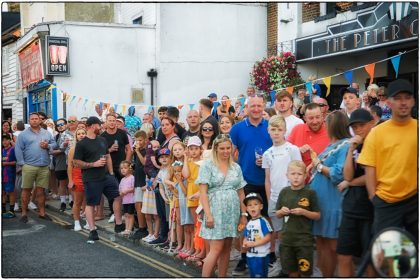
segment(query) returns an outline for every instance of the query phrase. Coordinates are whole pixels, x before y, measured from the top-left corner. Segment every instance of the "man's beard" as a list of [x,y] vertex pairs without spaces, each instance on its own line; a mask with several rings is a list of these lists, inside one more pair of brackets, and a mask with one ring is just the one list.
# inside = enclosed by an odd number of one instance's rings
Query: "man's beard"
[[100,129],[98,128],[94,130],[94,132],[96,135],[100,135]]

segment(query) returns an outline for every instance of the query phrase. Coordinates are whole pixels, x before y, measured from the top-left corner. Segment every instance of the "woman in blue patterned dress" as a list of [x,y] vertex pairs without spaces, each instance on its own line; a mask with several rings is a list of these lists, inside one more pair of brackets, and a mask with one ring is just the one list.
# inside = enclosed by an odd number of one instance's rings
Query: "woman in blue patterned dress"
[[326,119],[328,135],[330,139],[330,143],[320,155],[313,161],[313,165],[316,169],[314,177],[309,186],[317,192],[318,201],[321,211],[321,219],[314,221],[313,228],[313,233],[316,238],[318,267],[322,271],[323,277],[334,277],[334,273],[337,260],[336,248],[338,235],[338,231],[341,221],[342,212],[341,207],[343,195],[338,189],[337,186],[344,181],[343,174],[343,169],[347,152],[349,147],[348,140],[351,136],[348,127],[348,119],[344,112],[336,111],[329,114]]
[[226,277],[229,261],[230,252],[233,238],[237,236],[238,232],[238,227],[244,228],[247,221],[245,216],[241,216],[241,212],[246,214],[246,207],[242,202],[244,199],[244,193],[243,188],[246,184],[239,165],[233,162],[232,155],[232,144],[229,135],[221,134],[213,141],[213,155],[212,159],[204,161],[200,168],[198,177],[196,181],[200,188],[200,201],[203,207],[204,213],[203,224],[201,228],[201,237],[210,241],[210,251],[204,261],[202,273],[202,277],[210,277],[218,260],[218,277]]

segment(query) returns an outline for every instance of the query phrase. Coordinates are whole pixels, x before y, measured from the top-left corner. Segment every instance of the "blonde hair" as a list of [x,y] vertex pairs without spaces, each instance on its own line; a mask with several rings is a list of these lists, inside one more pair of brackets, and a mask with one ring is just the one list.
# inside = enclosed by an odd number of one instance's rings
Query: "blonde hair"
[[376,92],[378,92],[379,88],[376,84],[372,84],[368,86],[367,91],[374,90]]
[[175,158],[173,153],[174,147],[177,145],[181,145],[185,151],[186,147],[184,143],[180,141],[178,141],[176,142],[172,145],[171,152],[170,164],[172,165],[172,162],[173,164],[175,160],[178,160],[176,159]]
[[275,115],[271,117],[270,116],[269,122],[269,126],[277,128],[283,127],[286,131],[286,123],[285,118],[279,115]]
[[77,135],[78,131],[82,130],[86,133],[85,134],[87,133],[86,129],[82,128],[77,128],[74,134],[74,143],[76,143],[80,141],[81,140],[77,140]]
[[148,123],[143,123],[141,126],[140,130],[144,131],[144,133],[145,131],[148,137],[149,137],[150,134],[154,134],[153,133],[154,128],[152,124]]
[[[212,159],[215,164],[215,165],[219,166],[219,160],[217,152],[217,149],[220,144],[226,142],[230,142],[231,147],[232,146],[232,142],[230,136],[227,134],[220,134],[214,139],[212,147]],[[228,160],[228,166],[230,167],[233,163],[234,162],[233,159],[232,152]]]
[[312,81],[317,79],[316,75],[313,74],[308,77],[308,81]]
[[299,160],[293,160],[289,162],[288,167],[288,172],[290,168],[295,168],[293,167],[301,169],[301,172],[302,170],[305,175],[306,173],[306,166],[304,162]]
[[133,167],[131,162],[124,160],[120,163],[120,170],[121,168],[121,167],[125,165],[126,166],[128,167],[128,170],[131,175],[133,172]]

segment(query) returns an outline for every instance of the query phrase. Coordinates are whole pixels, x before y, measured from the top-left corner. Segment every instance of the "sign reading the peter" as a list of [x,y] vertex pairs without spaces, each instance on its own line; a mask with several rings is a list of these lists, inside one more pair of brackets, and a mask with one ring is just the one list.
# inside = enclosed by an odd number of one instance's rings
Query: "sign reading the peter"
[[46,36],[46,49],[47,55],[46,54],[47,75],[70,75],[69,62],[69,38],[65,37],[60,37]]
[[323,34],[307,39],[296,39],[297,61],[300,61],[358,51],[365,49],[369,49],[411,40],[417,40],[418,36],[418,7],[410,7],[399,9],[392,9],[393,6],[402,5],[402,3],[388,3],[379,4],[373,11],[361,13],[353,20],[346,22],[342,22],[338,25],[329,26],[327,34]]
[[40,42],[37,40],[32,43],[24,49],[18,54],[19,60],[20,70],[22,82],[22,87],[26,88],[25,87],[31,84],[39,81],[43,79],[44,75],[41,54]]

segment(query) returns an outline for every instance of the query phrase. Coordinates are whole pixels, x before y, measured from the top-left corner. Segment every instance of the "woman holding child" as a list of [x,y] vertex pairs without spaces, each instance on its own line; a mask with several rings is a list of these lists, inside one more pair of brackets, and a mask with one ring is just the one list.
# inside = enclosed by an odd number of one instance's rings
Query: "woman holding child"
[[218,277],[226,277],[229,261],[230,252],[233,238],[237,236],[238,232],[238,223],[240,222],[242,228],[245,227],[247,221],[245,216],[241,216],[240,213],[246,213],[246,209],[244,204],[239,202],[244,200],[244,193],[243,188],[246,184],[243,178],[242,172],[238,164],[234,163],[232,157],[232,143],[229,136],[221,133],[213,142],[212,159],[204,161],[200,168],[198,177],[196,181],[200,188],[200,201],[203,207],[204,213],[204,218],[201,233],[201,237],[210,241],[210,251],[204,261],[202,273],[202,277],[210,277],[218,260]]
[[336,266],[337,260],[336,250],[339,225],[340,227],[342,212],[341,205],[343,194],[337,189],[344,180],[343,175],[343,171],[346,155],[349,147],[348,140],[351,136],[348,129],[348,118],[342,111],[334,111],[328,115],[326,119],[328,135],[330,139],[330,143],[318,157],[314,159],[312,163],[315,170],[313,179],[309,185],[317,193],[319,204],[321,211],[321,219],[314,222],[313,229],[313,233],[316,237],[318,267],[322,270],[323,277],[333,277]]

